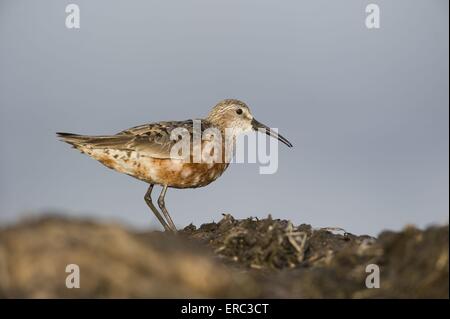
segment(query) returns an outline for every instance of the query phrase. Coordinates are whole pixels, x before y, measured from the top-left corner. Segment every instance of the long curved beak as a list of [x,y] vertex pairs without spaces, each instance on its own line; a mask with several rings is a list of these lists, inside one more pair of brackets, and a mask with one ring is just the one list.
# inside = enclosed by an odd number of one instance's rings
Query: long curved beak
[[289,147],[293,147],[293,145],[285,138],[279,134],[274,131],[270,128],[254,119],[253,118],[251,123],[254,130],[257,131],[261,129],[266,134],[272,137],[277,139]]

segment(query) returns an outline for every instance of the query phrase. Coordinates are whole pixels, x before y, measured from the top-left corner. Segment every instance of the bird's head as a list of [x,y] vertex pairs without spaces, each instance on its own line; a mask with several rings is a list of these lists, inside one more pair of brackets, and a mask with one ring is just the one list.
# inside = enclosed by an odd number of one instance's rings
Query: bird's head
[[226,99],[221,101],[216,105],[213,108],[208,115],[207,120],[217,127],[222,131],[226,129],[230,129],[236,132],[262,131],[264,133],[282,142],[289,147],[293,145],[285,138],[265,125],[257,121],[253,116],[248,106],[243,102],[236,99]]

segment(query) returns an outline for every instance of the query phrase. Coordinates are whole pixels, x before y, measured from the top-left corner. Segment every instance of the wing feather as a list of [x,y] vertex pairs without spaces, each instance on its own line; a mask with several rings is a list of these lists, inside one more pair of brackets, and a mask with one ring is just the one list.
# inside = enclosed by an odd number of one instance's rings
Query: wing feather
[[[176,121],[152,123],[133,127],[120,132],[115,135],[99,136],[90,136],[67,133],[58,133],[59,137],[66,142],[78,148],[81,146],[84,147],[102,149],[110,149],[139,152],[141,156],[146,156],[163,159],[167,158],[171,158],[170,153],[172,147],[178,141],[170,139],[172,129],[183,127],[192,135],[193,129],[193,120],[187,120],[185,121]],[[210,125],[204,121],[202,121],[202,131]]]

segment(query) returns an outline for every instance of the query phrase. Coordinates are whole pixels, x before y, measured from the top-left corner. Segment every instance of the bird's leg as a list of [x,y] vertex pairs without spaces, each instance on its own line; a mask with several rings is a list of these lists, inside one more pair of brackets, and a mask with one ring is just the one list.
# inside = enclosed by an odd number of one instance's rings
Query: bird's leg
[[168,223],[174,232],[178,231],[177,230],[176,227],[171,218],[165,206],[165,200],[164,200],[166,193],[167,189],[167,185],[164,185],[160,195],[158,199],[158,204]]
[[152,201],[151,194],[154,184],[150,184],[150,185],[144,197],[145,200],[147,204],[153,212],[166,231],[171,231],[171,229],[160,213],[154,205]]

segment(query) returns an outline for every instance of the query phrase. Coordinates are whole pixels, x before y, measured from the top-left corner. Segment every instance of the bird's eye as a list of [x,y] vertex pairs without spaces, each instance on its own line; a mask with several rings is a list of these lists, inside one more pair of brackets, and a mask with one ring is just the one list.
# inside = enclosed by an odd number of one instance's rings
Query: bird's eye
[[240,108],[236,110],[236,113],[239,115],[241,115],[243,112],[241,108]]

